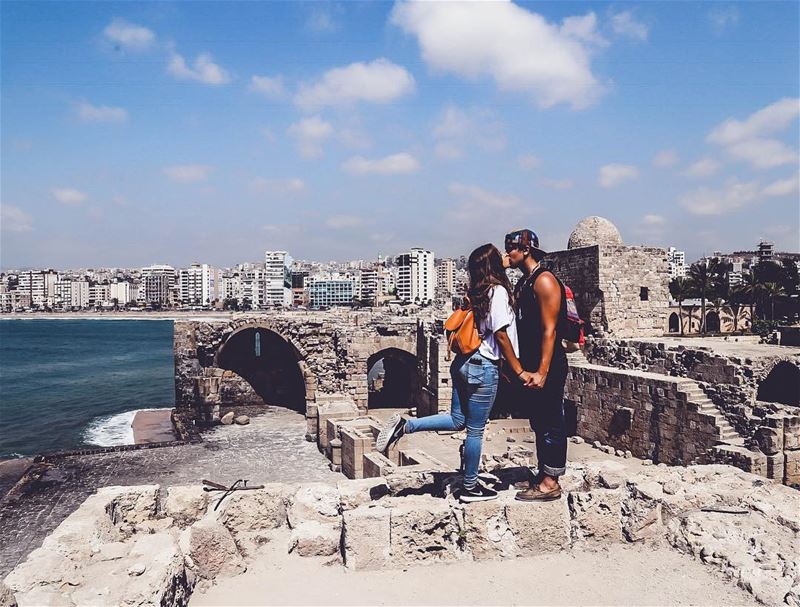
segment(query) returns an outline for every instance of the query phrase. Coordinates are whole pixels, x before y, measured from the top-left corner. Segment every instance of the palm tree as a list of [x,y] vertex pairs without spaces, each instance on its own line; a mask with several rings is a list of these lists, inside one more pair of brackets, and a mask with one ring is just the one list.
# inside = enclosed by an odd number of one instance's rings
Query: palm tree
[[750,311],[750,321],[751,331],[755,320],[755,304],[758,297],[762,290],[762,286],[754,270],[751,268],[750,272],[745,275],[745,279],[741,285],[743,293],[749,303]]
[[777,283],[773,282],[766,282],[762,287],[764,295],[770,300],[771,310],[770,320],[775,321],[774,312],[775,297],[785,294],[785,291],[783,287]]
[[737,284],[730,288],[728,304],[731,311],[733,322],[733,330],[735,333],[738,329],[739,314],[744,303],[748,299],[743,284]]
[[678,302],[679,306],[679,323],[681,336],[684,336],[684,328],[682,318],[682,302],[689,297],[691,285],[688,279],[684,277],[677,277],[669,283],[670,293],[674,300]]
[[689,267],[689,277],[694,288],[699,293],[701,300],[701,333],[706,334],[706,300],[709,295],[714,295],[719,285],[718,278],[720,274],[719,266],[720,268],[719,260],[713,258],[709,260],[696,262]]

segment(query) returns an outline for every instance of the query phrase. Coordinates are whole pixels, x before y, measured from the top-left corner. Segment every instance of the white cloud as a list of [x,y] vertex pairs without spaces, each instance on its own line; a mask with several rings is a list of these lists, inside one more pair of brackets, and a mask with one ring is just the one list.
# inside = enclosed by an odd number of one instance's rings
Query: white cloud
[[649,32],[647,26],[640,22],[636,21],[631,11],[624,11],[611,16],[611,23],[613,31],[618,35],[628,37],[636,40],[643,41],[647,40]]
[[146,50],[152,46],[156,38],[155,34],[148,28],[128,22],[123,19],[115,18],[104,30],[105,37],[112,42],[127,50],[138,51]]
[[724,6],[716,5],[709,11],[708,16],[715,34],[722,35],[726,31],[735,27],[738,23],[740,14],[736,6]]
[[789,196],[787,195],[796,194],[800,188],[800,173],[786,179],[775,181],[765,187],[762,192],[765,196],[776,197]]
[[609,42],[600,34],[597,28],[597,18],[595,12],[591,12],[585,15],[568,17],[563,20],[560,31],[564,35],[575,39],[602,47],[608,46]]
[[318,115],[313,117],[305,118],[289,126],[287,132],[295,139],[298,150],[303,157],[308,158],[315,158],[323,156],[322,144],[333,134],[333,128],[331,124],[323,120]]
[[205,165],[176,165],[163,168],[163,173],[172,180],[181,183],[192,183],[207,180],[212,167]]
[[518,165],[521,169],[526,170],[532,170],[541,167],[541,162],[540,158],[532,154],[525,154],[519,156],[517,160]]
[[53,197],[60,203],[72,206],[79,205],[86,201],[88,197],[85,193],[73,188],[53,188],[50,190]]
[[557,191],[561,191],[571,189],[574,185],[572,181],[568,179],[558,179],[542,178],[538,182],[543,186]]
[[415,87],[414,78],[406,69],[383,58],[368,63],[358,62],[342,67],[334,68],[326,72],[318,82],[301,86],[295,97],[296,104],[307,112],[326,106],[346,105],[362,101],[372,103],[387,103],[412,92]]
[[716,173],[721,168],[721,164],[713,158],[707,157],[703,157],[692,164],[681,174],[691,178],[702,178],[710,176]]
[[334,229],[345,229],[358,227],[364,224],[364,221],[361,217],[352,215],[336,215],[330,217],[325,221],[325,225],[329,228]]
[[743,121],[728,119],[713,129],[706,138],[707,142],[723,145],[736,143],[777,133],[787,128],[797,117],[800,112],[800,98],[784,98],[755,112]]
[[14,232],[27,232],[33,229],[31,216],[18,207],[6,204],[0,204],[0,228],[5,231]]
[[600,170],[598,181],[601,187],[606,188],[614,187],[626,181],[636,178],[638,175],[638,169],[632,165],[616,164],[611,164],[603,166]]
[[769,137],[787,129],[800,115],[800,98],[784,98],[753,113],[743,121],[728,119],[713,129],[706,137],[707,142],[722,146],[732,159],[749,162],[754,168],[763,169],[796,163],[798,159],[797,151],[780,141]]
[[722,189],[713,189],[706,187],[702,187],[687,193],[680,200],[680,204],[691,213],[697,215],[720,215],[734,211],[758,199],[761,192],[757,181],[741,182],[735,179],[730,179]]
[[341,166],[345,171],[354,175],[366,175],[370,174],[387,175],[409,174],[418,171],[420,167],[419,161],[413,156],[407,153],[398,153],[379,159],[372,160],[357,156],[349,159]]
[[174,52],[172,52],[168,65],[168,72],[175,77],[182,80],[191,80],[210,85],[220,85],[228,83],[231,79],[228,73],[221,67],[213,62],[212,56],[207,53],[202,53],[197,56],[192,67],[188,65],[184,57]]
[[474,107],[463,109],[450,103],[443,109],[433,130],[434,137],[438,142],[435,150],[438,157],[446,159],[456,159],[464,156],[466,148],[474,146],[489,152],[498,152],[505,148],[506,142],[503,124],[492,110]]
[[653,166],[660,168],[667,168],[673,166],[679,162],[679,156],[673,149],[666,149],[657,153],[653,160]]
[[646,214],[642,219],[642,224],[649,227],[653,228],[662,226],[666,223],[666,219],[663,216],[655,214]]
[[521,201],[516,195],[495,193],[474,185],[469,185],[455,182],[449,185],[448,189],[451,194],[459,198],[461,202],[460,210],[463,212],[469,212],[473,210],[487,210],[512,209],[521,205]]
[[253,75],[248,89],[269,99],[276,100],[285,98],[287,92],[284,85],[282,76],[271,77],[265,76]]
[[251,191],[258,194],[276,194],[280,195],[291,194],[300,194],[306,191],[307,187],[304,181],[300,178],[278,179],[268,179],[260,177],[256,177],[250,182],[249,186]]
[[529,93],[542,108],[562,103],[570,104],[575,108],[583,108],[594,102],[602,92],[602,87],[592,72],[590,64],[591,47],[586,41],[591,36],[590,19],[581,22],[565,20],[562,26],[549,23],[540,15],[511,2],[398,2],[392,12],[391,21],[408,33],[416,35],[424,61],[436,71],[453,73],[472,81],[485,76],[493,78],[500,89]]
[[755,138],[731,144],[726,149],[727,153],[734,159],[749,162],[755,169],[766,169],[786,165],[796,164],[798,160],[798,153],[782,142],[775,139],[763,139]]
[[125,123],[128,119],[128,112],[124,108],[108,106],[96,106],[86,102],[80,102],[76,107],[77,114],[81,121],[88,122]]

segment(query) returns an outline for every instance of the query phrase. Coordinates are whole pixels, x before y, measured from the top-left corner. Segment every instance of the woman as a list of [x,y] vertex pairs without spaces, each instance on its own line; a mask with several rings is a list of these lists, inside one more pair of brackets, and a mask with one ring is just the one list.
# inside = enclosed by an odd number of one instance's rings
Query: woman
[[478,482],[478,470],[481,458],[482,438],[497,393],[500,359],[504,358],[512,372],[525,383],[530,380],[530,374],[523,370],[518,358],[518,345],[515,316],[512,305],[512,288],[506,275],[501,254],[495,246],[487,243],[475,249],[469,257],[468,266],[470,280],[469,297],[481,339],[479,350],[469,355],[457,354],[450,369],[453,385],[451,413],[404,420],[398,413],[390,419],[376,440],[376,448],[383,453],[403,435],[421,431],[458,431],[466,428],[466,437],[463,447],[463,487],[456,493],[461,502],[485,501],[496,498],[498,493]]

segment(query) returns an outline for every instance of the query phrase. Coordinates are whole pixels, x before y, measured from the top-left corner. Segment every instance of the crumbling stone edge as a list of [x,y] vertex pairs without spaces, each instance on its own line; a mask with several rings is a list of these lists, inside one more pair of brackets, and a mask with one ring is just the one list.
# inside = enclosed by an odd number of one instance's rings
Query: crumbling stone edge
[[[196,486],[162,488],[157,485],[99,488],[0,584],[0,605],[103,604],[186,605],[194,590],[245,571],[267,542],[285,541],[287,550],[301,556],[325,557],[352,570],[404,568],[426,563],[515,558],[569,550],[597,550],[611,543],[642,542],[682,551],[723,572],[762,603],[800,606],[800,492],[725,465],[682,467],[649,466],[632,475],[619,461],[576,464],[563,479],[567,499],[537,505],[515,501],[513,490],[501,491],[501,499],[462,506],[448,495],[459,477],[435,472],[400,472],[386,477],[341,481],[335,486],[322,483],[291,485],[274,483],[257,490],[237,492],[223,499]],[[514,470],[496,470],[502,484],[512,482]]]

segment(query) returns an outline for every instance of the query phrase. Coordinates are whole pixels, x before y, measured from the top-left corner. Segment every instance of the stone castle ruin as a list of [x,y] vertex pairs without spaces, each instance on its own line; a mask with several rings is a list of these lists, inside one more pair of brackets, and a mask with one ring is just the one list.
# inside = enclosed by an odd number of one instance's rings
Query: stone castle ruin
[[[800,485],[800,350],[742,342],[741,353],[735,345],[707,340],[676,344],[664,339],[669,304],[667,251],[661,248],[625,246],[616,227],[604,218],[590,217],[580,221],[570,236],[567,250],[551,252],[545,262],[572,288],[580,312],[593,333],[583,353],[572,357],[565,401],[573,434],[654,462],[681,465],[723,462],[789,485]],[[306,414],[308,440],[316,441],[337,469],[363,476],[365,470],[378,472],[390,464],[422,466],[431,459],[426,453],[395,454],[393,462],[373,452],[375,435],[380,424],[370,411],[387,406],[403,408],[420,417],[450,408],[449,356],[440,317],[407,318],[374,311],[290,312],[244,316],[229,322],[175,322],[175,367],[176,409],[194,424],[216,423],[222,410],[243,410],[266,403],[285,406]],[[379,361],[383,366],[376,382],[374,370]],[[376,396],[375,386],[388,390]]]

